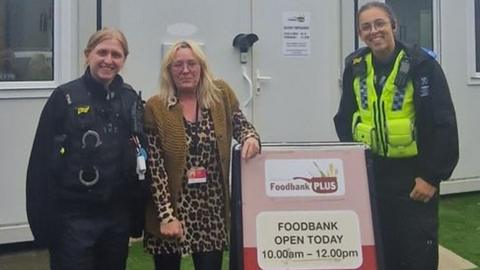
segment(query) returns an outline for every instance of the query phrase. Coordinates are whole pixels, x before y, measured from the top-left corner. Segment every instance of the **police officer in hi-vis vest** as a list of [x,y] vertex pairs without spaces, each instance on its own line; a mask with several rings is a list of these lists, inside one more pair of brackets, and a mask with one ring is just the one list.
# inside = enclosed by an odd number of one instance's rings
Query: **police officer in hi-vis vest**
[[398,24],[390,7],[380,2],[370,2],[361,7],[357,15],[358,35],[367,46],[356,51],[346,58],[346,65],[343,76],[343,91],[338,112],[334,118],[337,134],[341,141],[352,141],[366,143],[373,153],[374,189],[372,195],[378,209],[381,242],[377,242],[383,249],[386,270],[435,270],[438,265],[438,198],[440,181],[449,178],[458,161],[458,137],[455,113],[446,79],[442,70],[431,52],[416,46],[407,45],[395,39]]

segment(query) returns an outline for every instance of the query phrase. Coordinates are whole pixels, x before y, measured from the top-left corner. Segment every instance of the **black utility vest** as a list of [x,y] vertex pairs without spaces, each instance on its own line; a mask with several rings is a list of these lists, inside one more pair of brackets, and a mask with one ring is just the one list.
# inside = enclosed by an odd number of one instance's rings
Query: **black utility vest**
[[89,202],[105,202],[125,198],[132,180],[131,174],[135,169],[135,148],[130,140],[131,136],[130,109],[135,100],[133,95],[127,95],[127,90],[120,87],[104,96],[103,94],[88,92],[85,80],[78,80],[82,87],[63,88],[68,107],[64,127],[66,137],[61,156],[63,168],[58,179],[60,199]]

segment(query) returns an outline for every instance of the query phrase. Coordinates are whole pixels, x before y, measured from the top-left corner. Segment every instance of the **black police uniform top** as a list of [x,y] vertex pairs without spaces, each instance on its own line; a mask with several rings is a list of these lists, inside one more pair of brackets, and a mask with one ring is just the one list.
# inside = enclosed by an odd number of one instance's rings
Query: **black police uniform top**
[[136,149],[131,140],[132,136],[141,134],[142,105],[138,95],[132,88],[123,82],[121,76],[117,75],[107,89],[93,78],[88,68],[84,75],[55,89],[42,111],[33,144],[27,172],[26,192],[27,214],[31,229],[35,239],[40,244],[47,244],[55,230],[55,213],[61,207],[69,206],[104,205],[119,203],[129,203],[134,189],[138,182],[136,175]]

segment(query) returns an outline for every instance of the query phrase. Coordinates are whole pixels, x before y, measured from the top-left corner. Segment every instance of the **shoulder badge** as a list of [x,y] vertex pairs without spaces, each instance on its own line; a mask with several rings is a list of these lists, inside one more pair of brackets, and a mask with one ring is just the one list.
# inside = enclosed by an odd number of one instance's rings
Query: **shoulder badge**
[[353,65],[360,63],[362,61],[362,57],[357,57],[353,59],[352,62]]
[[428,77],[425,76],[420,78],[420,96],[423,97],[428,96],[430,91],[430,83]]
[[77,114],[78,115],[86,113],[88,113],[90,109],[90,106],[86,105],[87,106],[79,106],[76,108]]

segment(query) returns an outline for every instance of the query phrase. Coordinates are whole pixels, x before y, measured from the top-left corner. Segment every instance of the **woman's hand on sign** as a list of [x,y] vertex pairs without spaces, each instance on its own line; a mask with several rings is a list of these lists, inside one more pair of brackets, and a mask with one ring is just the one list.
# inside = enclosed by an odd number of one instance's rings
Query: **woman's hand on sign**
[[242,158],[246,160],[248,160],[254,157],[259,153],[260,149],[259,142],[256,138],[252,137],[248,137],[244,142],[242,148]]

